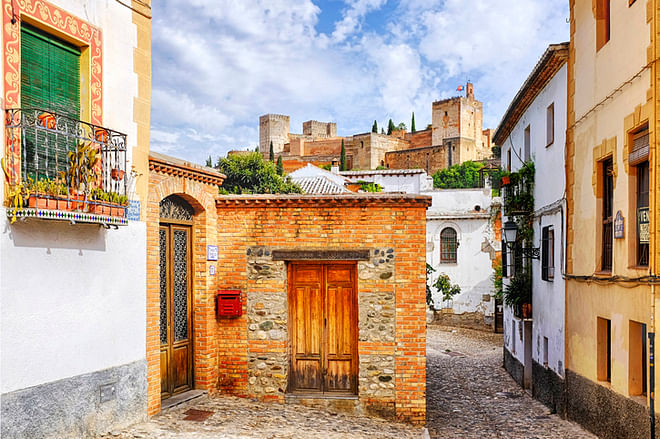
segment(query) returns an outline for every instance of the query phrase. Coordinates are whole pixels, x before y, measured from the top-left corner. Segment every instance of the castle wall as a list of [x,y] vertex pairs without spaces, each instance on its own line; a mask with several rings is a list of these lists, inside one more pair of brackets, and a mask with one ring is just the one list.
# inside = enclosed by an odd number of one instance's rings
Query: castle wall
[[270,149],[270,142],[272,141],[275,154],[283,152],[284,144],[289,143],[290,117],[285,115],[268,114],[260,117],[260,124],[259,135],[260,137],[259,150],[264,157],[268,157]]

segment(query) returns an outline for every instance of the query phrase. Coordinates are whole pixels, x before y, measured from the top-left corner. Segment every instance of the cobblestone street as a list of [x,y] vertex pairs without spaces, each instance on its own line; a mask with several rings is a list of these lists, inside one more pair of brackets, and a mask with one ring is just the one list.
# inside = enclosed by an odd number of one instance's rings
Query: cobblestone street
[[502,335],[465,329],[430,326],[427,333],[427,424],[431,438],[595,438],[591,434],[581,429],[578,425],[561,419],[542,404],[531,397],[516,384],[502,367]]
[[[477,331],[433,326],[428,329],[427,355],[428,359],[427,424],[431,438],[595,438],[575,424],[562,420],[518,387],[501,366],[502,358],[501,335]],[[335,413],[294,405],[265,404],[239,398],[220,397],[167,411],[148,422],[103,436],[103,438],[137,439],[248,438],[324,438],[424,438],[423,429],[378,419]]]

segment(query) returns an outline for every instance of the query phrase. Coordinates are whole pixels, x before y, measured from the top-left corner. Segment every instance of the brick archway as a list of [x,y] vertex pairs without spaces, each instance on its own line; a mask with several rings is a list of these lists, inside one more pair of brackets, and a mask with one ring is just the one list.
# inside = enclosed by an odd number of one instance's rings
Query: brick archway
[[216,244],[217,216],[214,198],[222,181],[221,174],[209,176],[212,171],[203,168],[198,169],[165,160],[160,155],[158,159],[150,157],[149,194],[146,208],[147,238],[147,307],[146,326],[147,338],[146,343],[148,399],[147,406],[149,416],[158,413],[161,408],[160,329],[159,321],[160,315],[159,241],[160,201],[171,195],[177,195],[186,200],[194,209],[192,237],[192,299],[194,330],[194,353],[193,364],[195,389],[208,390],[211,394],[215,390],[217,381],[217,354],[210,335],[215,327],[214,306],[214,278],[209,273],[209,267],[213,262],[206,262],[206,244]]

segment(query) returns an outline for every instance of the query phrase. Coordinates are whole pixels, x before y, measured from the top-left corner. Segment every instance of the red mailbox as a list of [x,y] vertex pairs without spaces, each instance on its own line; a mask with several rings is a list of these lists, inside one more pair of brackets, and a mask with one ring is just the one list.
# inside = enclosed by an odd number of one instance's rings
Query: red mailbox
[[219,290],[217,294],[217,299],[216,308],[218,317],[240,317],[242,314],[242,295],[240,290]]

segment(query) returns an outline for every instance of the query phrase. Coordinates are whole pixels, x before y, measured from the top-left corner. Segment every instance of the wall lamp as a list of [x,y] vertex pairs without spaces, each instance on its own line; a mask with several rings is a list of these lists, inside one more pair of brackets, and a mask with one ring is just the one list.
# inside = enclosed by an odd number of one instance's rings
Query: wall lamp
[[516,244],[518,228],[517,224],[513,221],[510,218],[504,225],[502,229],[502,236],[503,236],[505,245],[511,250],[520,251],[524,257],[531,259],[540,259],[540,248],[536,247],[532,247],[526,248],[522,247],[516,249]]

